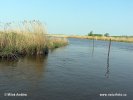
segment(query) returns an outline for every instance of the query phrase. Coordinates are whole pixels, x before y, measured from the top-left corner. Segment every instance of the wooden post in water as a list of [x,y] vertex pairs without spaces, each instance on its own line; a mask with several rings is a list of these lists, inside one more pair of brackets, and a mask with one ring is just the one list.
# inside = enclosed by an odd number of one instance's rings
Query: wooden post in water
[[109,44],[108,53],[108,58],[110,54],[110,53],[111,41],[111,40],[110,38]]
[[93,37],[93,44],[92,55],[93,57],[94,49],[94,35]]
[[108,53],[107,58],[107,69],[105,75],[108,79],[109,77],[109,60],[110,52],[111,42],[111,38],[109,41]]

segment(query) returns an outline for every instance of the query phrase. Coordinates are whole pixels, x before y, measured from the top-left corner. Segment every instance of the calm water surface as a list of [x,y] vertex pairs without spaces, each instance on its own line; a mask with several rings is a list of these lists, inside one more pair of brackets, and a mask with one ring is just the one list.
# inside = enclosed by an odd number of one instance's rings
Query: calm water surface
[[[48,56],[44,57],[40,56],[34,57],[27,57],[19,59],[19,61],[9,62],[4,61],[0,62],[0,100],[132,100],[133,98],[133,43],[128,43],[112,42],[110,53],[110,55],[108,58],[108,46],[109,42],[103,41],[94,41],[94,48],[92,40],[78,39],[69,39],[70,44],[68,46],[56,49],[50,52]],[[101,93],[118,93],[127,94],[127,97],[100,97],[99,94]],[[25,97],[5,97],[3,93],[25,93],[29,96]]]

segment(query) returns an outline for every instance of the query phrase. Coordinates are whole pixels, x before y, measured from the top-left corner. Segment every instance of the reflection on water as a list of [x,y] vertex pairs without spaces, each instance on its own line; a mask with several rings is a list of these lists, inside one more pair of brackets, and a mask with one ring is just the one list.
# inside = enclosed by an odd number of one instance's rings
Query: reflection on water
[[13,60],[9,61],[0,59],[0,68],[2,68],[4,66],[11,66],[16,67],[17,65],[18,60],[17,62],[17,60]]
[[17,61],[10,61],[2,60],[0,63],[0,68],[1,70],[5,70],[6,72],[7,67],[10,68],[8,67],[13,68],[17,70],[21,70],[19,69],[24,70],[28,68],[30,69],[28,70],[29,72],[34,70],[36,73],[36,74],[40,74],[44,72],[41,72],[45,70],[44,69],[47,63],[47,56],[43,56],[42,55],[38,56],[27,56],[23,58],[21,58]]
[[110,50],[111,44],[111,40],[110,38],[108,50],[107,61],[107,69],[105,75],[108,79],[109,77],[109,72],[110,74],[109,67],[109,62]]
[[[29,66],[34,69],[35,74],[33,72],[33,74],[39,76],[36,78],[40,78],[43,74],[45,72],[45,68],[47,64],[47,57],[49,56],[45,56],[41,55],[39,56],[34,56],[36,57],[30,56],[26,57],[24,60],[25,63],[26,61],[26,65],[24,66]],[[22,64],[17,63],[20,65]],[[21,63],[21,62],[20,61],[20,63]]]
[[[45,74],[45,70],[47,65],[47,60],[48,56],[44,56],[40,55],[41,56],[34,56],[36,57],[31,56],[27,56],[24,60],[22,59],[21,58],[22,62],[21,60],[18,64],[23,67],[26,66],[24,67],[29,67],[24,70],[24,73],[26,69],[27,71],[27,72],[25,76],[26,78],[26,82],[28,80],[30,82],[31,86],[30,85],[31,88],[29,90],[29,95],[33,95],[31,93],[35,92],[39,87],[40,81],[41,79],[42,81],[42,77],[43,79],[45,75],[43,74]],[[23,61],[23,65],[22,63]]]
[[[14,84],[14,85],[16,84],[16,88],[18,84],[16,83],[16,82],[24,83],[28,83],[27,82],[31,84],[33,84],[29,86],[35,88],[39,82],[42,77],[44,77],[45,72],[45,68],[47,64],[47,56],[43,57],[45,56],[28,56],[24,58],[21,58],[17,61],[12,62],[6,61],[2,61],[0,64],[0,76],[3,75],[4,75],[1,84],[3,83],[3,86],[5,86],[5,90],[14,91],[10,88],[12,87],[8,87],[8,83],[7,81],[11,82],[10,83],[10,84]],[[27,85],[25,84],[19,84],[20,85]],[[31,88],[32,90],[34,89],[32,88]]]
[[109,55],[107,58],[107,67],[105,75],[108,79],[109,77],[109,72],[110,74],[109,67]]

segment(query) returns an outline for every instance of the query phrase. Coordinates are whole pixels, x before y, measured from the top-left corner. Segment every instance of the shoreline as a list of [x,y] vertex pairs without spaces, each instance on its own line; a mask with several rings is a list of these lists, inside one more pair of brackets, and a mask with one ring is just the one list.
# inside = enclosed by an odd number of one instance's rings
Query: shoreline
[[98,40],[109,41],[111,38],[111,41],[120,42],[122,42],[133,43],[133,37],[127,37],[113,36],[107,36],[109,37],[103,36],[86,36],[72,35],[61,35],[63,34],[59,35],[53,34],[48,34],[48,36],[53,37],[58,37],[71,38],[85,39],[91,39]]

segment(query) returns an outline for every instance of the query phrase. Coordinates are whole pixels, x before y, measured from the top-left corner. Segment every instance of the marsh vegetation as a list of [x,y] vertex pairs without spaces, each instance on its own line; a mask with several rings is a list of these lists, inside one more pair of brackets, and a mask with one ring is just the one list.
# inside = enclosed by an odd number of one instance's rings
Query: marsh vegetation
[[48,50],[52,48],[55,48],[66,45],[68,43],[67,39],[63,38],[53,38],[47,37],[47,31],[45,26],[39,21],[35,20],[31,21],[26,21],[25,19],[25,21],[17,23],[14,22],[10,23],[0,23],[0,54],[0,58],[17,59],[18,56],[23,55],[33,55],[48,54]]

